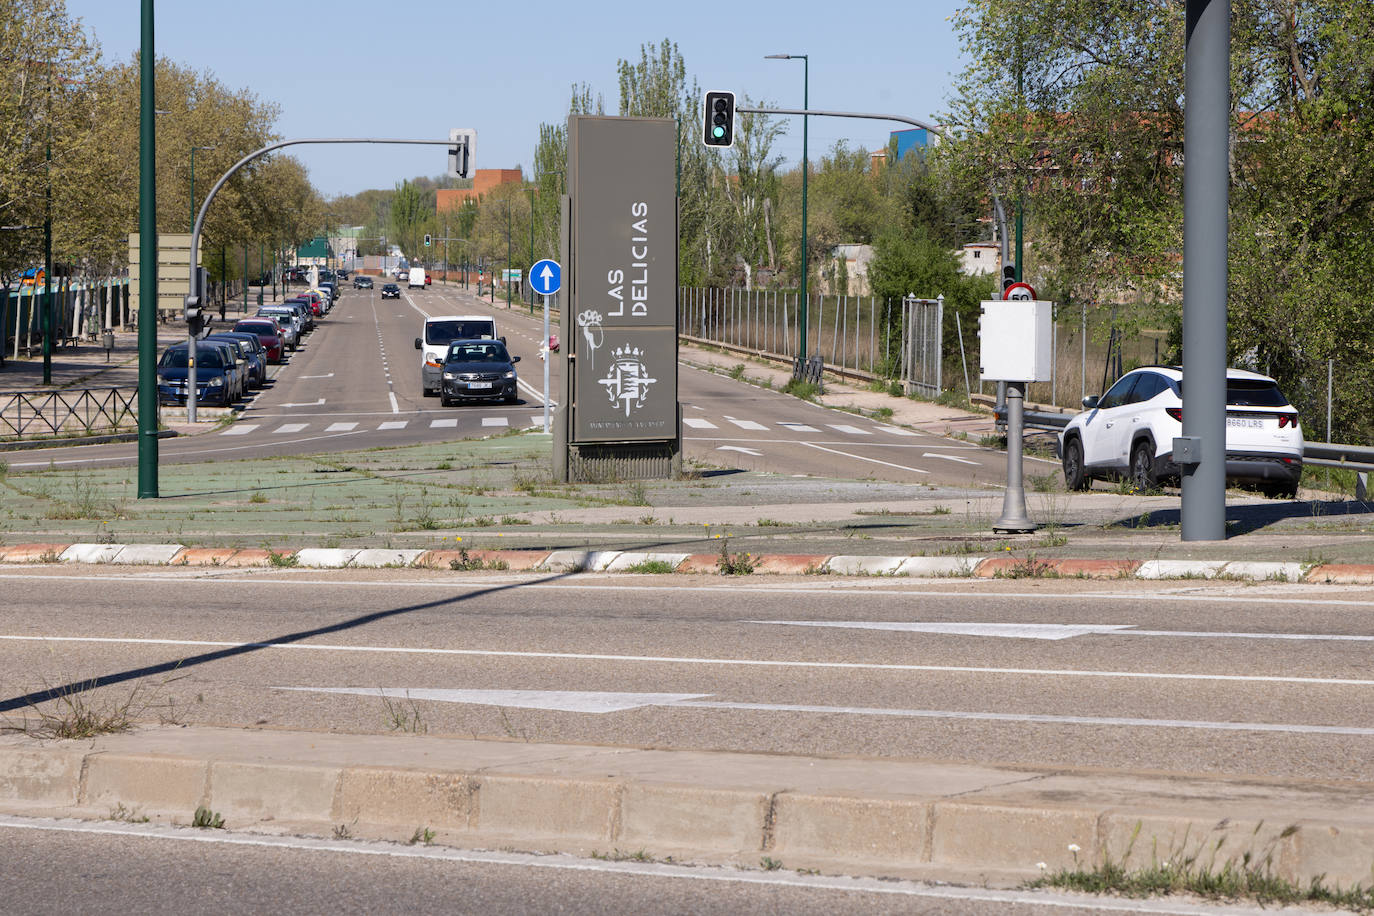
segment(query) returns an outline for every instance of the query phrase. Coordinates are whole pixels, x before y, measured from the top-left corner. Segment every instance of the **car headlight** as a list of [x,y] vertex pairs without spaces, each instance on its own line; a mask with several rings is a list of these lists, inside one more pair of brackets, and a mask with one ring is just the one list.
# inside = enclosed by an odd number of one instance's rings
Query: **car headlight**
[[166,385],[170,384],[169,380],[165,377],[161,375],[157,375],[157,384],[162,385]]
[[442,373],[445,380],[454,380],[457,378],[456,374],[449,372]]
[[207,381],[207,387],[222,387],[224,384],[224,377],[215,377]]
[[504,374],[503,378],[508,379],[516,379],[516,372],[513,370],[509,370]]

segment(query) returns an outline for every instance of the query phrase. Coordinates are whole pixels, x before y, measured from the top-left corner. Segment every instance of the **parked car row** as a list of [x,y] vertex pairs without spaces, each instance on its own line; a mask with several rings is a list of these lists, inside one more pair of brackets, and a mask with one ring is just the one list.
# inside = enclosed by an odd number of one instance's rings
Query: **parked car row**
[[[320,285],[281,302],[260,306],[256,315],[239,320],[231,330],[212,331],[195,342],[196,400],[197,405],[230,407],[251,391],[262,388],[268,378],[268,366],[284,364],[287,352],[298,349],[304,338],[333,307],[337,294],[334,283],[322,280]],[[190,350],[188,343],[178,343],[165,348],[158,362],[158,389],[160,404],[185,405],[188,397]]]

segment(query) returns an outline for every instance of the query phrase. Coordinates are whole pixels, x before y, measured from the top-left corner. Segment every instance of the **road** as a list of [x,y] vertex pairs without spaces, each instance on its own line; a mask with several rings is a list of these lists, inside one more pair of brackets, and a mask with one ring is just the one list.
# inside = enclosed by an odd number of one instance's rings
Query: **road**
[[[348,450],[468,438],[543,425],[542,365],[539,356],[543,319],[518,303],[508,311],[503,300],[482,300],[458,287],[439,284],[425,290],[402,288],[402,299],[382,300],[379,285],[371,290],[347,289],[334,309],[283,366],[274,367],[271,383],[249,401],[233,425],[198,435],[161,441],[160,462],[179,463]],[[724,375],[684,365],[679,376],[685,455],[701,464],[790,474],[946,485],[995,485],[1005,480],[1005,454],[970,443],[892,425],[811,403]],[[521,403],[448,407],[422,395],[414,341],[424,317],[446,314],[493,314],[514,355],[520,356]],[[12,457],[11,468],[132,464],[137,460],[136,446],[128,443],[51,449]],[[560,360],[551,365],[551,391],[557,399]]]
[[416,571],[125,571],[10,568],[0,573],[0,671],[5,671],[4,715],[22,715],[30,692],[99,678],[107,702],[144,683],[145,717],[203,724],[383,733],[397,726],[440,734],[540,741],[1165,771],[1297,779],[1370,779],[1374,774],[1373,594],[1369,589],[1205,582],[828,580],[809,577],[731,583],[693,578],[575,575],[465,577]]

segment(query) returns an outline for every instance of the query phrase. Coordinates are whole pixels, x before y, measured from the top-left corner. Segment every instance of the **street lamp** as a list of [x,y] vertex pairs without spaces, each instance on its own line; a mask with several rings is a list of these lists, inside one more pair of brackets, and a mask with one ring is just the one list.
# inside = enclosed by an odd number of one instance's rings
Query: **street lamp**
[[195,182],[194,161],[195,163],[195,152],[200,151],[207,151],[216,149],[216,146],[192,146],[190,149],[190,216],[189,231],[194,231],[195,215],[196,211],[194,190]]
[[[808,307],[807,284],[808,262],[807,237],[807,183],[809,168],[807,151],[808,129],[808,116],[803,114],[803,153],[802,206],[801,275],[800,285],[801,305],[799,312],[799,357],[803,362],[806,358],[807,344],[807,323]],[[774,54],[765,56],[766,59],[778,59],[782,60],[801,59],[804,65],[804,89],[803,112],[809,108],[809,54]]]

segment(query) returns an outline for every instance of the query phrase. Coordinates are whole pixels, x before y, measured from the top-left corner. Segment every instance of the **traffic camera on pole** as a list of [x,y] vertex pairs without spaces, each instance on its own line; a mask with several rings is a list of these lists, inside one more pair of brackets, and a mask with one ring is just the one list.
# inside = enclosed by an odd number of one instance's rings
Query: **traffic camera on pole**
[[705,94],[704,109],[704,124],[703,143],[709,147],[731,147],[733,143],[735,112],[735,93],[726,91],[709,91]]

